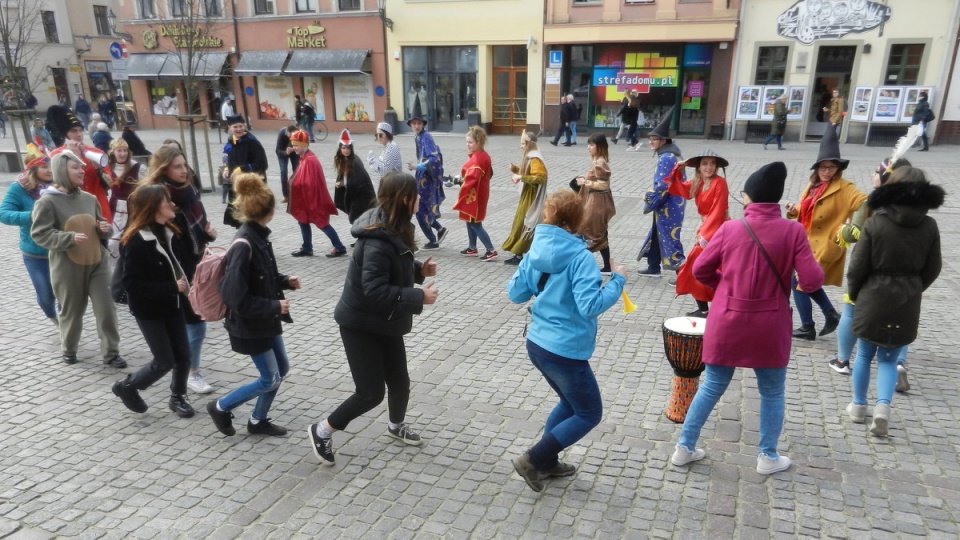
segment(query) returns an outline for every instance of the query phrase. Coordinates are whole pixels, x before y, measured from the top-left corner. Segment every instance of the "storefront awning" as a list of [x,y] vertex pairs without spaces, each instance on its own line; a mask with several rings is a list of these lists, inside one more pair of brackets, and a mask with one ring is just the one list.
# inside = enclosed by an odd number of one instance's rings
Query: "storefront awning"
[[167,59],[167,53],[130,53],[127,65],[127,71],[130,79],[157,79]]
[[229,53],[223,52],[203,52],[197,51],[191,59],[184,53],[167,53],[167,59],[159,73],[160,78],[181,80],[185,78],[184,71],[190,71],[196,79],[205,80],[215,80],[220,78],[223,66]]
[[234,73],[238,75],[261,76],[278,76],[282,74],[284,66],[289,55],[289,51],[285,50],[279,51],[248,51],[243,53],[237,65],[234,69]]
[[327,50],[294,50],[288,65],[284,71],[286,75],[323,76],[354,75],[372,72],[368,49]]

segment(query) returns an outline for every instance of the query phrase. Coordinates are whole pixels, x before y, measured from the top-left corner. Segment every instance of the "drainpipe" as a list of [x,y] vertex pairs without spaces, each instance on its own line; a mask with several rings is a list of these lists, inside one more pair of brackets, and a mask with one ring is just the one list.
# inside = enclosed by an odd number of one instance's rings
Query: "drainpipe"
[[[954,46],[952,51],[946,50],[943,59],[940,71],[941,77],[936,88],[942,89],[942,96],[939,100],[940,106],[936,116],[941,119],[945,110],[948,95],[951,89],[949,84],[953,77],[954,71],[956,67],[956,58],[957,54],[960,49],[960,35],[957,34],[960,29],[960,24],[957,23],[960,9],[960,4],[954,4],[954,15],[949,19],[955,21],[950,31],[952,36],[946,41]],[[938,133],[938,124],[934,124],[933,134],[931,138],[935,144]]]
[[740,48],[741,50],[740,38],[742,23],[744,16],[745,5],[748,0],[740,0],[740,6],[737,24],[736,34],[733,41],[734,53],[734,62],[732,68],[732,75],[727,95],[735,97],[732,101],[728,99],[727,111],[725,117],[729,123],[730,127],[728,134],[728,140],[733,140],[735,136],[736,117],[735,112],[736,97],[738,94],[738,84],[740,56]]

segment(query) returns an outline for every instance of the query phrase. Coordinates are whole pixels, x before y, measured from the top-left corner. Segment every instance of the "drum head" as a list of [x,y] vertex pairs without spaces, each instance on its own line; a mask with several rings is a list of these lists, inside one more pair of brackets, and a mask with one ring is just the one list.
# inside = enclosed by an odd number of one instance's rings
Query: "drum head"
[[664,328],[674,333],[686,335],[698,335],[703,336],[707,319],[692,317],[677,317],[666,320],[663,324]]

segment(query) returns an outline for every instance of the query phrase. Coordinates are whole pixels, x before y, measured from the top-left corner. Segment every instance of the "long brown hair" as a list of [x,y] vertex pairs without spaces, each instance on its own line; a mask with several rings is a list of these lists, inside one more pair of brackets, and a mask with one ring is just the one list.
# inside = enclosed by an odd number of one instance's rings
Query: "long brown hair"
[[386,220],[385,222],[373,224],[370,228],[383,228],[388,232],[399,236],[405,246],[412,250],[416,248],[416,243],[414,237],[414,228],[411,222],[413,214],[410,208],[411,202],[416,200],[418,192],[416,178],[406,172],[395,171],[387,174],[381,180],[377,195],[378,206]]
[[[334,156],[334,164],[337,172],[337,176],[347,178],[350,176],[353,166],[353,162],[356,157],[353,144],[348,145],[339,145]],[[344,156],[340,150],[344,147],[350,148],[351,152],[350,156]]]
[[178,156],[185,156],[182,151],[175,147],[167,145],[163,145],[154,152],[150,159],[149,164],[150,173],[143,183],[156,184],[162,184],[167,175],[167,171]]
[[[141,184],[128,196],[128,221],[121,239],[121,245],[126,245],[130,239],[144,229],[148,229],[155,222],[155,218],[161,204],[171,201],[169,192],[165,186],[154,184]],[[164,226],[179,235],[179,230],[170,219]]]

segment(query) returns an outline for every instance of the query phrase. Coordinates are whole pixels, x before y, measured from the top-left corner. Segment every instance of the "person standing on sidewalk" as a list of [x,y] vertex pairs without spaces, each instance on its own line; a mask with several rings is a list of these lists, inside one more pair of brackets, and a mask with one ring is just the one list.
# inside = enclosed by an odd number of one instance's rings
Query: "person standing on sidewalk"
[[547,171],[542,154],[538,150],[536,134],[525,130],[521,136],[520,146],[523,153],[520,166],[510,165],[511,179],[514,184],[523,183],[517,208],[509,235],[502,245],[502,249],[513,254],[513,258],[503,261],[507,265],[518,265],[523,256],[529,249],[532,241],[534,229],[542,220],[543,207],[547,194]]
[[570,145],[577,145],[577,124],[580,114],[580,110],[574,100],[574,94],[569,94],[565,97],[567,98],[566,105],[568,109],[569,126],[570,134]]
[[921,124],[921,134],[922,148],[918,151],[929,151],[927,131],[928,124],[934,120],[935,116],[931,109],[928,99],[928,93],[922,90],[918,95],[919,99],[912,116],[911,123],[913,125]]
[[764,166],[749,176],[743,186],[744,219],[722,224],[694,264],[693,273],[697,280],[716,290],[713,309],[707,314],[702,359],[706,367],[704,377],[687,412],[675,450],[670,460],[674,466],[682,466],[705,458],[706,452],[696,446],[703,426],[728,387],[736,368],[753,368],[760,397],[757,473],[767,475],[786,470],[791,464],[790,459],[778,453],[778,440],[782,431],[785,412],[785,385],[792,344],[790,333],[792,322],[788,285],[791,275],[796,274],[803,290],[814,290],[822,285],[824,273],[814,258],[802,226],[782,218],[779,202],[783,194],[788,169],[781,161]]
[[944,204],[945,192],[940,186],[930,184],[922,170],[905,165],[893,171],[888,182],[871,193],[866,202],[875,213],[866,223],[855,248],[847,271],[850,300],[857,305],[851,329],[857,337],[857,358],[853,367],[852,381],[853,399],[846,411],[854,422],[863,423],[865,419],[871,364],[875,355],[877,360],[876,401],[870,433],[883,438],[888,434],[890,407],[897,380],[897,358],[903,348],[916,339],[921,309],[922,293],[938,278],[942,267],[940,235],[936,220],[926,214]]
[[469,257],[478,257],[478,252],[476,248],[478,238],[486,249],[485,253],[480,259],[485,262],[491,262],[497,259],[498,255],[482,223],[486,216],[490,183],[493,172],[490,156],[483,150],[488,136],[480,126],[471,126],[466,135],[466,146],[468,154],[468,160],[464,165],[461,172],[463,183],[459,192],[457,201],[451,208],[459,212],[459,219],[465,222],[468,235],[468,247],[460,254]]
[[438,249],[449,231],[438,222],[441,215],[440,206],[445,199],[443,187],[443,161],[440,151],[431,135],[426,130],[426,122],[422,115],[421,103],[419,97],[415,100],[412,117],[406,122],[415,132],[417,163],[408,163],[406,167],[416,175],[420,204],[416,214],[417,221],[427,241],[422,249]]
[[587,251],[585,241],[576,233],[585,211],[579,197],[571,191],[563,190],[550,195],[545,204],[544,223],[537,226],[530,252],[521,262],[507,286],[509,301],[520,304],[534,298],[530,311],[531,321],[526,346],[531,362],[541,373],[560,399],[547,418],[541,439],[526,452],[512,461],[515,470],[535,492],[543,491],[546,478],[572,476],[576,471],[576,466],[559,461],[559,454],[588,434],[601,420],[603,406],[599,387],[589,361],[595,349],[598,317],[618,302],[626,282],[625,268],[617,266],[608,282],[604,284],[592,254]]
[[843,120],[846,115],[846,106],[844,97],[841,95],[839,87],[832,90],[832,96],[830,100],[829,107],[824,107],[823,112],[828,113],[829,121],[835,132],[837,139],[839,139]]
[[279,130],[275,151],[278,161],[280,169],[280,180],[283,199],[280,202],[285,205],[289,199],[289,186],[288,182],[290,170],[294,171],[298,168],[299,162],[299,158],[291,144],[290,135],[300,129],[295,125],[292,124]]
[[[272,422],[268,414],[282,381],[289,371],[289,361],[282,336],[282,323],[292,323],[289,300],[285,299],[283,289],[294,290],[301,288],[300,278],[279,273],[269,237],[272,232],[267,226],[275,216],[276,199],[270,189],[256,174],[246,173],[237,176],[234,181],[237,197],[235,203],[236,218],[242,223],[225,255],[225,269],[220,289],[227,312],[224,325],[228,333],[232,351],[250,356],[260,376],[257,380],[240,387],[217,400],[210,401],[205,408],[219,431],[226,436],[233,436],[236,432],[232,424],[233,410],[252,399],[257,400],[247,425],[247,433],[279,437],[287,435],[287,429]],[[306,132],[301,132],[306,142]]]
[[788,95],[785,91],[780,97],[775,100],[774,107],[773,118],[771,122],[771,135],[766,139],[762,145],[765,151],[767,149],[767,145],[774,140],[776,140],[778,150],[784,150],[782,143],[782,137],[786,129],[788,111],[787,106]]
[[567,102],[567,96],[561,96],[560,100],[559,117],[559,125],[555,137],[550,143],[552,146],[557,146],[561,136],[565,137],[564,146],[571,146],[571,138],[569,109],[566,104]]
[[[645,194],[643,212],[652,214],[652,225],[637,257],[637,261],[647,258],[647,268],[638,271],[641,276],[656,277],[661,276],[661,263],[668,270],[678,270],[684,261],[683,247],[679,239],[685,210],[685,201],[682,197],[668,193],[667,179],[673,171],[677,163],[682,160],[680,149],[674,144],[669,134],[670,125],[675,106],[664,115],[660,123],[649,133],[649,143],[658,158],[651,189]],[[680,180],[685,180],[685,174]]]
[[129,197],[129,214],[127,226],[121,239],[123,263],[123,283],[127,294],[128,304],[153,358],[151,362],[113,385],[112,391],[130,411],[144,414],[149,408],[138,392],[148,388],[172,371],[168,407],[181,418],[192,418],[196,412],[186,399],[190,360],[190,350],[184,314],[189,307],[187,296],[190,287],[188,279],[179,263],[173,237],[181,232],[172,223],[175,216],[175,209],[166,186],[147,183],[137,188]]
[[81,93],[77,98],[74,105],[74,111],[84,130],[86,130],[90,121],[92,110],[89,103]]
[[291,134],[291,144],[301,161],[293,177],[290,188],[290,201],[288,211],[298,223],[302,238],[302,247],[290,255],[294,257],[313,257],[312,228],[314,224],[326,235],[333,245],[333,249],[325,255],[328,259],[346,255],[347,249],[342,243],[336,231],[330,223],[330,216],[339,215],[328,190],[323,169],[317,157],[309,148],[309,136],[305,131],[299,130]]
[[334,432],[346,429],[350,422],[378,406],[384,399],[386,386],[389,421],[386,434],[408,445],[420,446],[422,438],[406,423],[410,386],[404,337],[412,328],[413,316],[422,313],[424,305],[435,304],[439,292],[431,282],[421,288],[413,287],[436,275],[437,265],[430,256],[422,263],[414,259],[415,241],[411,218],[418,206],[417,180],[408,173],[394,172],[386,175],[381,181],[378,193],[378,206],[366,212],[354,222],[351,232],[357,239],[341,296],[334,311],[356,391],[324,420],[309,426],[308,435],[311,447],[323,465],[332,466],[335,462],[332,438]]

